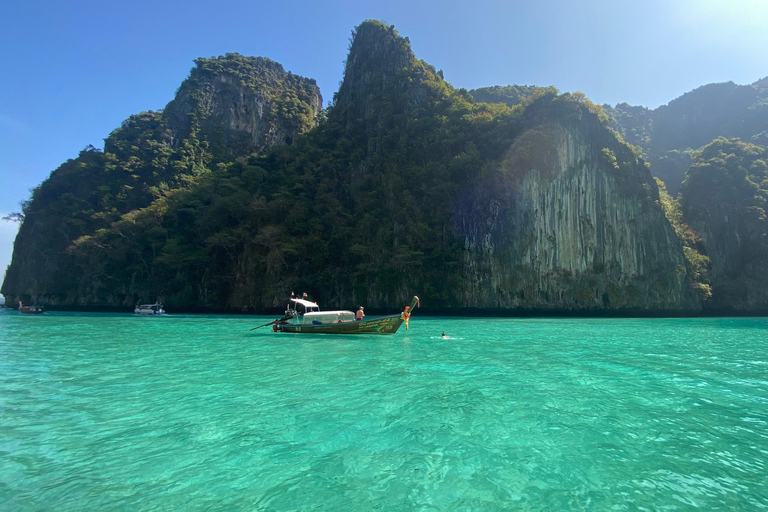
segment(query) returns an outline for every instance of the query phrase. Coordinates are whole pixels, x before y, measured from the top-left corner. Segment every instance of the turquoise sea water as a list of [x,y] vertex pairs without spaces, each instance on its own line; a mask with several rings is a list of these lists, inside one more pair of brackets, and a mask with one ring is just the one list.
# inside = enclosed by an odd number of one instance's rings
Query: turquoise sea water
[[248,331],[273,317],[173,315],[163,318],[141,318],[130,315],[56,313],[34,316],[0,310],[0,510],[336,510],[764,510],[768,502],[768,318],[691,319],[465,319],[413,317],[410,330],[391,336],[321,336],[273,333],[267,328]]

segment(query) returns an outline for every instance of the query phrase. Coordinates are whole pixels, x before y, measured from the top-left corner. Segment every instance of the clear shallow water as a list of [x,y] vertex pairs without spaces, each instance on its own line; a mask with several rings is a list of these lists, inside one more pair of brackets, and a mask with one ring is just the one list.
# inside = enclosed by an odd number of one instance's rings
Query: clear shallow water
[[268,328],[248,332],[273,317],[175,316],[148,319],[125,315],[50,313],[36,317],[0,310],[0,510],[644,510],[764,510],[768,502],[768,319],[441,319],[413,316],[410,329],[391,336],[316,336],[272,333]]

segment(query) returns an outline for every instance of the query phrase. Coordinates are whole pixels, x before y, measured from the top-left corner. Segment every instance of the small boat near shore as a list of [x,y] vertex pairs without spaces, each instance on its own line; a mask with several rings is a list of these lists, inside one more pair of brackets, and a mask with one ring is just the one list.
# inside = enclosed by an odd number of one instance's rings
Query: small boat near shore
[[41,314],[45,312],[45,308],[39,305],[29,306],[24,306],[22,302],[23,301],[19,301],[19,312],[23,314]]
[[278,332],[322,334],[395,334],[404,322],[408,329],[408,322],[412,310],[420,304],[418,296],[414,296],[410,305],[405,307],[403,312],[399,314],[367,318],[356,320],[354,312],[347,310],[321,311],[317,303],[304,299],[292,298],[288,308],[283,317],[263,326],[272,325],[273,331]]
[[134,311],[135,315],[146,316],[150,316],[165,315],[166,313],[164,309],[162,304],[154,303],[156,304],[147,304],[137,305]]

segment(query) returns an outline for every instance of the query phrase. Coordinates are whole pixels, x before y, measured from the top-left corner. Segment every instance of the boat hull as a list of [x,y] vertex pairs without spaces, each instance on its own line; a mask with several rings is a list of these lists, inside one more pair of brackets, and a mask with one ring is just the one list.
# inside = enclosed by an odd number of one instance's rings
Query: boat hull
[[23,306],[19,308],[19,312],[23,314],[42,314],[46,311],[43,307],[35,306]]
[[322,334],[395,334],[404,321],[401,315],[392,315],[390,316],[373,318],[360,321],[320,324],[310,324],[278,323],[273,325],[273,330],[277,332],[303,333]]
[[140,305],[135,308],[134,313],[140,316],[155,316],[164,315],[166,313],[161,304],[147,304],[145,305]]

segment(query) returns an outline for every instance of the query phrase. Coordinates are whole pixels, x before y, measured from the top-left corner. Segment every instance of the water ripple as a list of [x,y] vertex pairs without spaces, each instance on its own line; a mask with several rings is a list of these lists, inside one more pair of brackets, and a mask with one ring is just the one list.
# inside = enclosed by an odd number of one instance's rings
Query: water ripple
[[[247,330],[270,319],[254,317],[179,316],[153,320],[125,315],[46,314],[36,319],[2,313],[0,321],[0,508],[4,510],[592,510],[726,509],[757,510],[768,509],[768,359],[763,344],[768,321],[763,319],[603,320],[537,319],[414,319],[410,331],[387,337],[332,337],[278,334]],[[434,335],[444,331],[452,336],[448,341]]]

